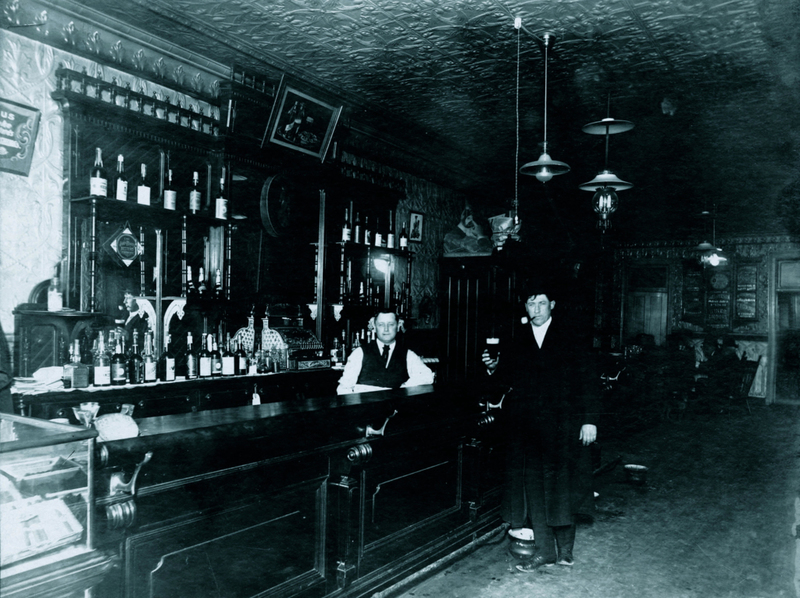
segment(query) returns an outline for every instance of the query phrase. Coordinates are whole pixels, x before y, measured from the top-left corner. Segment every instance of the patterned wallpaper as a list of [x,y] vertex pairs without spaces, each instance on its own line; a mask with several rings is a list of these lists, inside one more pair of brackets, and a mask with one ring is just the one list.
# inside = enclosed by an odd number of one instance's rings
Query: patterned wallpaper
[[[0,97],[36,108],[42,113],[31,169],[28,177],[0,172],[0,308],[0,323],[8,336],[12,338],[14,330],[12,311],[16,305],[27,302],[29,293],[36,284],[51,277],[62,255],[62,192],[63,180],[62,121],[57,104],[49,97],[55,86],[55,70],[62,64],[79,71],[85,68],[91,76],[116,77],[121,84],[130,83],[133,89],[145,89],[148,94],[158,91],[184,100],[184,106],[188,99],[173,91],[128,73],[122,72],[4,30],[0,30]],[[444,234],[457,221],[464,202],[464,198],[445,188],[398,171],[395,176],[405,179],[407,196],[398,205],[398,222],[407,220],[410,209],[425,214],[425,230],[422,244],[414,244],[415,258],[412,279],[413,315],[418,317],[421,305],[427,317],[420,320],[419,327],[435,328],[440,320],[437,309],[438,265]]]

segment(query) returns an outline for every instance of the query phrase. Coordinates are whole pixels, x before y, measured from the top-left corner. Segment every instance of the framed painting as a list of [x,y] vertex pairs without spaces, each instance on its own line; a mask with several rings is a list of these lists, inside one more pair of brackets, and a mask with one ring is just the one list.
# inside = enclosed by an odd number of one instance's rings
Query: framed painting
[[343,106],[333,104],[314,97],[293,86],[281,82],[267,129],[262,140],[262,148],[266,141],[316,157],[323,161],[331,142],[335,128],[342,111]]
[[409,219],[409,241],[414,242],[421,243],[423,239],[423,233],[424,215],[421,213],[411,211]]

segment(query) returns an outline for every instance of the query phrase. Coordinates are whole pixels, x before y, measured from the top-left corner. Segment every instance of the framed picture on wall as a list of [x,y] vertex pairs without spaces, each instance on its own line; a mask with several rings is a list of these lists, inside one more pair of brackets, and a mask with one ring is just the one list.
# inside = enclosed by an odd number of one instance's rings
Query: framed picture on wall
[[2,133],[0,140],[0,171],[4,171],[25,176],[29,174],[41,113],[37,109],[3,99],[0,99],[0,129]]
[[276,103],[273,108],[262,142],[262,148],[266,141],[292,149],[324,160],[343,107],[314,97],[299,89],[282,81],[278,91]]
[[414,242],[421,243],[423,238],[423,232],[424,216],[422,213],[410,211],[409,226],[409,241]]

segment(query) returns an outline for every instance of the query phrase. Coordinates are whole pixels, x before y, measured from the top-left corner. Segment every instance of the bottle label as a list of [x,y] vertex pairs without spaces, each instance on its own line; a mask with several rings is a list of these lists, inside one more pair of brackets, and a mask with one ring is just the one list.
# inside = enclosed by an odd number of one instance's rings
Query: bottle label
[[157,377],[156,375],[157,365],[155,362],[147,362],[147,360],[144,364],[144,380],[147,382],[151,381],[155,381]]
[[47,311],[61,311],[63,308],[63,296],[61,292],[56,289],[48,290],[47,299]]
[[407,237],[402,237],[401,235],[400,239],[400,243],[399,244],[401,249],[403,249],[407,248],[408,244]]
[[100,196],[105,197],[107,194],[107,180],[103,178],[97,177],[90,177],[90,195],[96,196]]
[[151,190],[149,186],[141,185],[137,187],[137,203],[143,205],[150,205],[150,192]]
[[239,362],[239,371],[243,374],[247,373],[248,369],[247,364],[247,357],[245,356],[240,356],[238,360]]
[[199,361],[199,373],[200,377],[207,377],[211,376],[211,357],[201,357]]
[[235,361],[234,357],[232,356],[224,356],[222,359],[222,375],[227,376],[233,376],[235,373],[234,369]]
[[94,366],[94,386],[103,386],[110,385],[111,381],[111,375],[110,366]]
[[189,209],[194,213],[201,209],[201,193],[198,191],[190,191],[190,202]]
[[351,241],[351,229],[348,227],[343,227],[342,230],[342,240],[343,242],[347,242]]
[[176,359],[168,357],[165,361],[165,381],[174,381],[176,377],[175,360]]
[[218,219],[227,219],[227,199],[221,197],[217,197],[215,205],[215,217]]
[[387,248],[394,248],[395,246],[395,236],[393,233],[389,233],[387,237]]
[[116,199],[122,201],[127,201],[128,186],[128,182],[118,179],[116,189]]
[[187,356],[187,378],[192,379],[198,377],[197,366],[197,362],[195,356]]
[[212,376],[222,375],[222,361],[221,357],[219,358],[212,356],[211,361],[211,372]]
[[124,363],[116,363],[112,364],[111,377],[112,381],[117,384],[125,384],[127,376],[126,375],[126,368]]
[[176,208],[177,193],[173,190],[164,190],[164,208],[170,210],[175,210]]
[[382,245],[382,234],[378,232],[376,232],[374,236],[374,240],[376,248],[377,247],[381,247]]

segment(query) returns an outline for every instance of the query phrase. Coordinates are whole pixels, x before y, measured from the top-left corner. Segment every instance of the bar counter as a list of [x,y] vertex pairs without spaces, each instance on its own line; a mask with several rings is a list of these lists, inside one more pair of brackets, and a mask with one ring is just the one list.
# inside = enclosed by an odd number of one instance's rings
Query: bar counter
[[498,526],[501,446],[493,415],[483,412],[479,398],[467,389],[423,387],[338,396],[332,395],[136,419],[139,436],[97,444],[95,490],[98,527],[97,546],[119,557],[120,566],[98,589],[98,595],[130,598],[144,596],[367,596],[387,588],[429,564],[465,546]]

